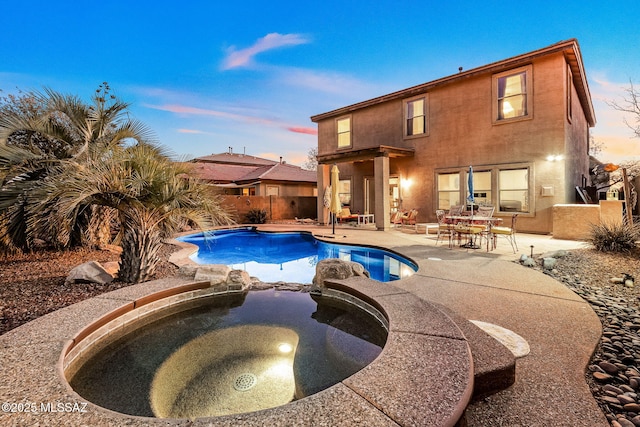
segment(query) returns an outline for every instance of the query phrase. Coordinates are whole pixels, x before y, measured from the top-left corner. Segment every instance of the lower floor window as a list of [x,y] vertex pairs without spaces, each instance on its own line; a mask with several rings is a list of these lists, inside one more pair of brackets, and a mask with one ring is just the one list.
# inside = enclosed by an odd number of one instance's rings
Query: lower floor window
[[529,172],[528,168],[523,168],[519,169],[499,170],[499,201],[500,211],[507,212],[530,212],[529,177]]
[[[532,200],[530,174],[529,165],[513,167],[494,166],[484,167],[473,172],[474,205],[488,205],[496,207],[496,212],[512,212],[527,213],[532,212],[531,200]],[[468,166],[454,172],[450,170],[437,174],[437,208],[447,210],[456,205],[468,205],[469,188],[468,183]]]
[[338,188],[338,192],[340,201],[343,206],[351,206],[351,180],[349,179],[347,180],[339,180]]
[[437,181],[438,204],[438,208],[447,210],[451,208],[451,206],[460,205],[461,196],[460,191],[460,172],[448,173],[438,174]]

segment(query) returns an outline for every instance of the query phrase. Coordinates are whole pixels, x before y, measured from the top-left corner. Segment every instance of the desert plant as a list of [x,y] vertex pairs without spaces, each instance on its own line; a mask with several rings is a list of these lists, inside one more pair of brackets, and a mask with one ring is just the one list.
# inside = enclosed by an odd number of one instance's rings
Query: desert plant
[[267,218],[267,214],[266,210],[262,209],[250,209],[246,215],[247,222],[251,224],[263,224],[266,222]]
[[600,223],[602,224],[592,225],[591,230],[591,234],[589,240],[598,251],[607,252],[629,252],[637,247],[637,243],[640,238],[640,226],[636,224],[629,225],[621,223]]
[[[31,242],[38,238],[57,244],[57,234],[38,236],[30,226],[43,218],[34,217],[31,206],[40,204],[42,199],[47,197],[42,192],[43,183],[56,179],[56,175],[69,169],[63,163],[73,162],[78,167],[89,167],[98,156],[111,157],[114,152],[134,143],[154,142],[155,138],[150,130],[140,122],[129,118],[128,108],[129,104],[119,100],[112,94],[109,86],[105,81],[95,92],[88,104],[75,95],[66,95],[47,88],[42,93],[34,92],[12,97],[0,98],[0,250],[30,250]],[[100,208],[74,210],[72,238],[67,241],[67,247],[86,244],[100,247],[109,242],[108,215]]]
[[96,207],[107,208],[116,217],[120,228],[122,252],[120,259],[119,279],[130,284],[150,279],[159,260],[158,253],[163,239],[171,236],[186,224],[204,228],[231,223],[231,219],[218,198],[210,193],[209,186],[193,177],[190,164],[173,162],[160,147],[140,143],[123,149],[113,151],[110,156],[99,155],[93,158],[94,151],[90,147],[86,161],[80,164],[71,159],[62,162],[58,172],[42,182],[40,203],[32,207],[34,215],[33,229],[46,231],[50,235],[56,235],[62,246],[66,246],[71,237],[79,213]]

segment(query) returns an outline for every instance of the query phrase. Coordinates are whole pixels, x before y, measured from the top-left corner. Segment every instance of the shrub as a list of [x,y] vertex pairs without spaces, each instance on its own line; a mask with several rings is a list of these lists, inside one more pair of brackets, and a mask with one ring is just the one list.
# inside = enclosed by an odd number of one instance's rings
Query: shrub
[[267,214],[266,210],[262,209],[251,209],[246,215],[247,223],[254,224],[263,224],[266,222],[267,218]]
[[637,224],[633,225],[619,224],[604,224],[592,225],[591,234],[589,241],[593,244],[596,249],[603,252],[629,252],[637,247],[637,242],[640,237],[640,228]]

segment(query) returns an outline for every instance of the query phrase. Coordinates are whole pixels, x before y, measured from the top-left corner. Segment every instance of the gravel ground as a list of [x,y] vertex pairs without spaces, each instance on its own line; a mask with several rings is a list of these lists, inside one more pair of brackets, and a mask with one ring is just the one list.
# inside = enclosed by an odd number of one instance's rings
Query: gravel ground
[[[591,249],[573,250],[565,257],[559,259],[554,269],[546,273],[563,283],[590,303],[603,325],[603,335],[585,376],[594,396],[613,427],[629,427],[640,426],[640,250],[630,254],[601,253]],[[626,274],[636,280],[632,288],[621,283],[612,283],[611,278],[624,278]]]
[[[640,251],[630,254],[601,253],[591,249],[573,250],[558,260],[553,270],[546,272],[589,301],[603,324],[603,337],[594,354],[591,365],[585,375],[593,393],[613,427],[627,427],[640,426],[640,311]],[[46,251],[0,258],[0,335],[40,316],[88,298],[129,285],[118,281],[105,285],[79,283],[68,285],[63,284],[68,273],[74,267],[84,262],[95,260],[100,262],[117,261],[119,256],[115,253],[107,251],[76,250],[67,252],[54,252]],[[166,244],[161,251],[161,261],[157,268],[154,279],[172,276],[178,269],[167,261],[169,256],[177,247]],[[610,278],[624,277],[624,273],[638,280],[635,287],[612,283]]]
[[[109,251],[80,249],[66,252],[43,251],[9,256],[0,256],[0,335],[8,331],[43,315],[91,297],[127,286],[128,284],[117,280],[105,285],[90,283],[77,283],[65,285],[65,280],[71,269],[85,262],[91,261],[106,262],[119,260],[119,254]],[[169,255],[178,248],[173,245],[165,244],[160,252],[161,260],[152,279],[158,279],[173,275],[178,268],[168,262]]]

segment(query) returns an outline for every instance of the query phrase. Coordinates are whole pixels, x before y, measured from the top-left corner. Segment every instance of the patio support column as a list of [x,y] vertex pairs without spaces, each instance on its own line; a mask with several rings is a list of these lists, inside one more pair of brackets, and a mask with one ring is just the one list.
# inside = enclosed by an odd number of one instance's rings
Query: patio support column
[[330,165],[324,164],[318,164],[317,171],[317,190],[318,194],[317,199],[317,216],[319,224],[328,224],[329,220],[329,211],[324,205],[324,195],[326,187],[330,184]]
[[382,156],[375,157],[374,162],[374,174],[375,196],[375,205],[374,210],[376,227],[378,230],[387,231],[390,227],[390,206],[389,183],[389,158],[386,154]]

